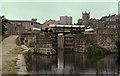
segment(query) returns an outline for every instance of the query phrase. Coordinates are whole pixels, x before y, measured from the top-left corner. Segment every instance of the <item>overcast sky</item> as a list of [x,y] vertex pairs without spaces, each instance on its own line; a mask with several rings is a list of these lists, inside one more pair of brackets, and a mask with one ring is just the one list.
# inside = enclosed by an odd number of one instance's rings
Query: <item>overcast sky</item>
[[30,20],[31,18],[35,18],[39,19],[37,21],[41,23],[44,23],[45,21],[50,19],[55,20],[59,20],[60,15],[61,16],[66,16],[64,15],[71,16],[72,16],[73,20],[73,23],[76,23],[79,18],[82,18],[82,11],[86,11],[90,12],[91,19],[92,18],[98,18],[98,19],[102,17],[103,16],[111,14],[117,14],[118,12],[118,2],[2,2],[2,13],[0,13],[0,15],[4,15],[7,17],[5,18],[12,19],[17,19]]

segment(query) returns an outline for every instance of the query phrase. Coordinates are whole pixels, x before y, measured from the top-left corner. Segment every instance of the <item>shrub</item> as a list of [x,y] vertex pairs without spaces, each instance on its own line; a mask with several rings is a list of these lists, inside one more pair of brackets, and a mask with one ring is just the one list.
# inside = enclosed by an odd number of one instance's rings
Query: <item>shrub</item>
[[87,48],[87,53],[98,54],[105,54],[112,53],[110,51],[106,50],[106,49],[99,46],[91,46]]
[[87,48],[88,52],[87,50],[88,55],[87,53],[88,57],[89,58],[93,60],[95,61],[93,62],[96,62],[106,56],[110,54],[111,52],[107,50],[106,49],[99,46],[91,46]]
[[26,66],[27,70],[29,71],[30,67],[30,63],[32,59],[32,53],[29,49],[29,51],[24,53],[24,55]]
[[20,41],[18,36],[16,39],[16,45],[20,46]]
[[54,49],[52,49],[52,54],[55,55],[56,54],[56,50]]

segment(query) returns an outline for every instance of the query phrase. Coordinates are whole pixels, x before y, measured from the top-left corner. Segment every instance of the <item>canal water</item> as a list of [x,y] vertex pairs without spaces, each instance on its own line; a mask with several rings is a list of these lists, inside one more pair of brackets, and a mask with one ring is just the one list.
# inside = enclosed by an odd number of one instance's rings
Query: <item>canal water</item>
[[120,60],[119,62],[120,56],[116,54],[104,55],[97,55],[83,54],[74,52],[72,53],[67,53],[60,51],[56,56],[52,56],[36,55],[32,55],[32,59],[30,63],[29,70],[32,74],[119,74],[120,70],[119,72],[120,68],[119,68],[120,66]]

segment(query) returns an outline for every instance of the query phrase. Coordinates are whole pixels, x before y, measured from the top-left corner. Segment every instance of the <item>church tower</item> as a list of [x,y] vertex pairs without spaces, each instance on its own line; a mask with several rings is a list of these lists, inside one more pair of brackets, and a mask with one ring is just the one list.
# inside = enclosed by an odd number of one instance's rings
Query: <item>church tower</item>
[[88,14],[85,10],[85,13],[82,12],[82,23],[83,25],[87,25],[88,21],[89,23],[90,15],[90,11]]

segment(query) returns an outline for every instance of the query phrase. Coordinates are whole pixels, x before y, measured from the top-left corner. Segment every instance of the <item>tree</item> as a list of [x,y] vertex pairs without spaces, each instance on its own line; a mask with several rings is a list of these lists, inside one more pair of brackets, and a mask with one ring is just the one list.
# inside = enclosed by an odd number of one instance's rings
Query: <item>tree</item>
[[78,19],[77,25],[82,25],[82,19]]
[[6,26],[11,23],[9,21],[9,20],[4,17],[6,16],[1,16],[2,24],[2,35],[4,35],[7,30]]
[[87,28],[89,26],[93,26],[93,24],[90,20],[85,26]]
[[92,26],[93,24],[90,20],[87,24],[87,26]]

